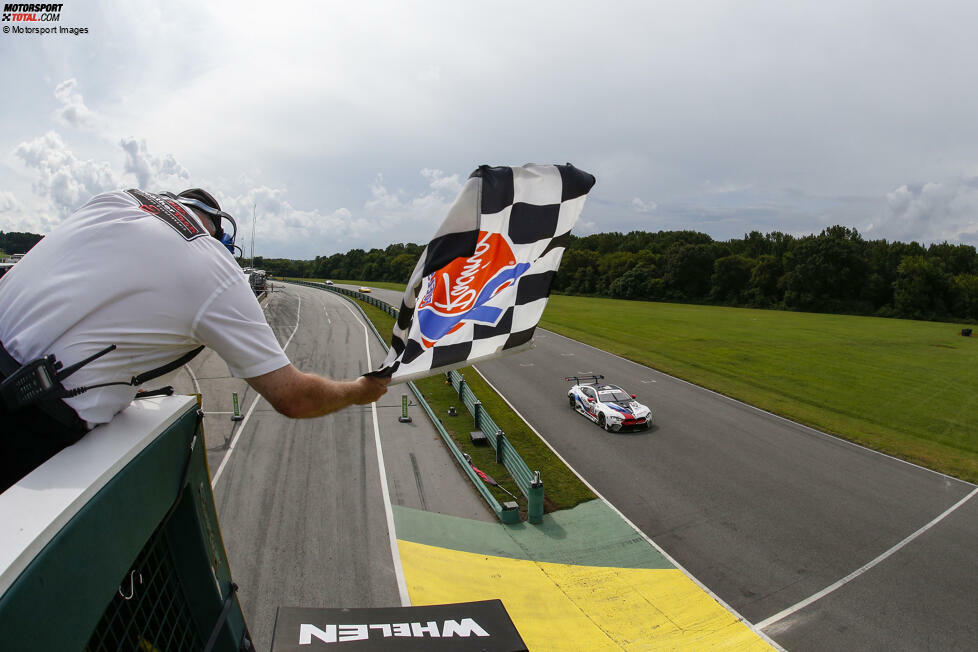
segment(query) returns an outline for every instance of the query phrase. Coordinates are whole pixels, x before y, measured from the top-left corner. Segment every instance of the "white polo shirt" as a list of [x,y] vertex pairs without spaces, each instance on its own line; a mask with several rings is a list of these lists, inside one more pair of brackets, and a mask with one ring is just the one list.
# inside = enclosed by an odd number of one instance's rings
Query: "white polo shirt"
[[[113,344],[119,348],[85,366],[63,382],[70,388],[128,379],[171,362],[203,343],[214,350],[226,361],[232,375],[248,379],[290,364],[272,332],[242,270],[225,246],[205,232],[194,212],[167,203],[165,198],[135,190],[110,192],[96,196],[45,237],[0,280],[0,341],[9,353],[21,363],[51,353],[67,367]],[[127,386],[114,386],[92,390],[66,400],[90,426],[107,422],[131,402],[138,388]],[[163,385],[158,378],[140,389]]]

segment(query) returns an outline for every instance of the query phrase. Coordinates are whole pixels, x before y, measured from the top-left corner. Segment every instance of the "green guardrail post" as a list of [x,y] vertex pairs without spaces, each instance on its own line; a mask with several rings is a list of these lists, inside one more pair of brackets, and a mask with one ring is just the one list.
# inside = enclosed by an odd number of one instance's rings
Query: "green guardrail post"
[[495,442],[496,462],[500,464],[504,464],[504,456],[503,451],[504,441],[504,433],[500,428],[496,433],[495,438]]
[[238,394],[235,392],[232,393],[233,409],[233,414],[231,418],[231,421],[235,422],[243,420],[243,417],[240,413]]
[[238,394],[234,391],[232,394],[233,412],[231,419],[232,423],[230,431],[224,440],[224,449],[228,448],[233,437],[236,426],[245,418],[240,414],[240,410],[238,398]]
[[527,496],[528,500],[527,517],[529,522],[533,524],[537,524],[541,523],[544,510],[544,487],[539,471],[535,471],[533,479]]
[[519,518],[518,503],[512,501],[508,501],[502,504],[502,510],[499,515],[500,519],[503,524],[517,524],[520,520]]
[[459,398],[462,399],[463,397],[463,392],[465,385],[465,380],[464,375],[460,374],[460,378],[459,382],[458,391]]
[[473,403],[473,411],[474,423],[476,428],[481,430],[481,420],[482,408],[481,401],[475,400]]
[[401,415],[398,420],[402,423],[410,423],[412,420],[408,413],[408,398],[406,394],[402,394],[401,401]]

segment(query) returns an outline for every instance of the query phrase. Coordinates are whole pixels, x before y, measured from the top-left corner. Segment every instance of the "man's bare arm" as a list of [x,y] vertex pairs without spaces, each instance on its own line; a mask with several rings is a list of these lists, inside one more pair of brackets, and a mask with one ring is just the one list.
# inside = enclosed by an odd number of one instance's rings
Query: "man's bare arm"
[[361,377],[352,381],[337,381],[314,374],[303,373],[291,364],[263,375],[246,379],[249,384],[265,398],[279,413],[292,418],[312,418],[331,413],[353,404],[368,404],[375,401],[386,392],[386,386],[389,380],[370,377]]

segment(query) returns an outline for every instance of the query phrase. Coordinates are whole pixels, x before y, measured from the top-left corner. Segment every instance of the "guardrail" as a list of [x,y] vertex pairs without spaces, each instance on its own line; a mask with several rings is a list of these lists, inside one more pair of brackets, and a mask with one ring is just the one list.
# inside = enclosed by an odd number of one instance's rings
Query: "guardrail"
[[231,577],[211,491],[199,408],[193,396],[144,398],[44,463],[0,496],[0,649],[24,651],[75,650],[248,650],[251,644]]
[[484,408],[478,398],[465,382],[464,376],[455,369],[446,374],[446,378],[458,393],[460,399],[472,415],[477,428],[483,432],[496,453],[496,462],[503,464],[527,499],[528,507],[527,521],[535,524],[542,522],[544,495],[544,488],[539,471],[535,472],[531,470]]
[[[496,453],[497,462],[503,464],[527,499],[527,520],[535,525],[541,523],[544,509],[544,486],[539,472],[532,471],[481,405],[476,395],[464,382],[464,378],[456,371],[451,371],[446,376],[475,420],[475,426],[484,433]],[[409,387],[429,417],[458,463],[503,523],[514,523],[519,521],[517,509],[505,509],[490,492],[468,463],[449,434],[413,382],[408,382]],[[399,310],[375,297],[356,291],[325,284],[293,279],[286,281],[329,291],[362,301],[384,311],[396,319]],[[387,351],[389,346],[364,313],[364,318]]]

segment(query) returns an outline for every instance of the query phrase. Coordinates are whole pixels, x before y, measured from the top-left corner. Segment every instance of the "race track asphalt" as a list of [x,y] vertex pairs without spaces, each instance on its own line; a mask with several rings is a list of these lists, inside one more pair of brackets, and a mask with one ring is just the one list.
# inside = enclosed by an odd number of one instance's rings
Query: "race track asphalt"
[[[230,377],[226,364],[211,350],[205,350],[173,383],[179,393],[203,392],[209,467],[224,540],[240,600],[256,649],[270,650],[277,607],[381,607],[401,605],[403,592],[400,586],[377,451],[374,413],[370,406],[353,406],[318,419],[292,420],[279,415],[242,380]],[[400,387],[377,401],[376,422],[383,450],[389,504],[493,523],[499,521],[471,487],[427,419],[413,406],[413,423],[400,423]],[[265,316],[290,359],[300,370],[342,379],[352,379],[371,369],[369,362],[380,363],[385,351],[372,333],[367,337],[363,323],[343,297],[317,290],[280,285],[264,301]],[[232,422],[232,393],[237,391],[242,421]]]
[[[794,423],[542,329],[537,331],[535,350],[481,364],[477,368],[564,459],[605,498],[705,586],[787,650],[874,649],[882,650],[973,649],[978,638],[978,551],[978,500],[975,486],[903,462]],[[568,408],[565,376],[599,372],[655,409],[656,426],[650,432],[607,433]],[[375,296],[399,306],[399,293],[375,289]]]

